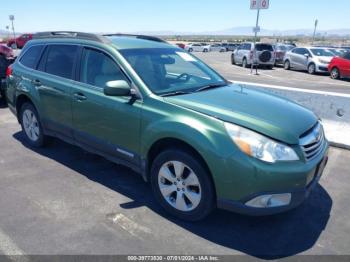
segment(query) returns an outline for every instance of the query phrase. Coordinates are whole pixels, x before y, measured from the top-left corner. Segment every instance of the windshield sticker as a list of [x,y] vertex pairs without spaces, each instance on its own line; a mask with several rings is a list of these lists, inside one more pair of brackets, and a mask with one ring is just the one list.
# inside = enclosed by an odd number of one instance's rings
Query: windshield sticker
[[195,58],[188,54],[183,52],[176,52],[176,54],[177,54],[184,60],[190,62],[196,62],[197,60]]

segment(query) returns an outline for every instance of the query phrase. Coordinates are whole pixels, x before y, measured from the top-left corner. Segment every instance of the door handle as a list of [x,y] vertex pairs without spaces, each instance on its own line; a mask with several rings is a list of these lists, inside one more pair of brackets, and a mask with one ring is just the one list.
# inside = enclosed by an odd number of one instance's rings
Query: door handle
[[35,86],[41,86],[42,85],[40,80],[36,79],[32,81],[32,84]]
[[77,101],[82,101],[87,100],[86,96],[84,94],[80,93],[76,93],[75,92],[74,97]]

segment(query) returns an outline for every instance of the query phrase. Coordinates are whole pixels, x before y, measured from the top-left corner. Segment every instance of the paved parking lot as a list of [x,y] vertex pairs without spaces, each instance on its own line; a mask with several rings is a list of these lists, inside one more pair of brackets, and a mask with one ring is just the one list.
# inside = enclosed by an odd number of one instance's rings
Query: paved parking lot
[[138,175],[128,169],[109,162],[98,156],[87,153],[78,148],[55,139],[48,148],[35,150],[28,147],[21,132],[18,124],[7,108],[0,108],[0,139],[1,143],[0,164],[0,254],[199,254],[247,254],[254,257],[277,258],[300,254],[350,254],[350,208],[350,178],[348,170],[350,159],[350,152],[332,148],[330,154],[330,160],[320,184],[305,203],[297,209],[287,213],[270,217],[255,218],[238,215],[224,211],[217,211],[205,220],[198,223],[187,223],[170,218],[159,208],[152,196],[149,188]]
[[258,69],[259,75],[251,74],[251,70],[243,68],[240,66],[231,65],[231,52],[220,53],[216,52],[205,53],[195,52],[194,54],[227,78],[227,79],[237,81],[258,83],[263,84],[283,86],[287,87],[317,90],[321,91],[334,92],[346,94],[350,94],[350,80],[333,80],[326,74],[309,75],[308,73],[300,71],[285,71],[282,66],[276,67],[271,70],[267,69]]

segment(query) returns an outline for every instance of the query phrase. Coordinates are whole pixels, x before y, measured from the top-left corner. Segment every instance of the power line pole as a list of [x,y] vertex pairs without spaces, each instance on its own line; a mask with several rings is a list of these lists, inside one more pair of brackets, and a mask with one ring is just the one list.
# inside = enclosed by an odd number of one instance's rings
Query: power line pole
[[11,22],[12,26],[13,35],[14,39],[15,43],[14,41],[15,45],[16,50],[17,48],[17,44],[15,32],[14,23],[15,18],[14,15],[10,15],[9,18]]
[[318,23],[318,19],[315,20],[314,31],[313,36],[312,45],[314,45],[316,34]]

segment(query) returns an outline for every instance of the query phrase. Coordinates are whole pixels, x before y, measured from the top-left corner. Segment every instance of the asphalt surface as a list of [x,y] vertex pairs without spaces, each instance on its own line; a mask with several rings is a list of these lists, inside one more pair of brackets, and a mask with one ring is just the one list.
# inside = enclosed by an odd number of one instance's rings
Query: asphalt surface
[[211,66],[229,80],[248,82],[296,88],[308,89],[321,91],[334,92],[344,94],[350,94],[350,80],[333,80],[326,74],[321,74],[311,75],[302,71],[290,71],[284,70],[282,66],[274,67],[272,70],[260,68],[258,71],[259,75],[251,74],[251,70],[235,65],[231,65],[231,52],[220,53],[216,52],[203,53],[199,52],[194,52],[193,54]]
[[350,208],[350,178],[348,168],[350,160],[350,152],[332,148],[330,152],[330,161],[320,182],[308,200],[297,209],[281,215],[257,218],[243,216],[219,210],[203,221],[196,223],[189,223],[176,220],[164,213],[156,203],[147,184],[136,174],[127,168],[116,165],[104,159],[55,139],[48,147],[41,149],[32,149],[26,144],[17,122],[7,108],[0,108],[0,139],[1,143],[0,160],[0,254],[48,255],[63,254],[102,254],[106,255],[119,254],[213,254],[217,255],[244,254],[261,258],[281,258],[298,254],[350,254]]

